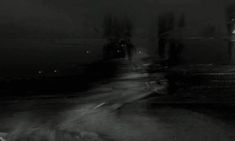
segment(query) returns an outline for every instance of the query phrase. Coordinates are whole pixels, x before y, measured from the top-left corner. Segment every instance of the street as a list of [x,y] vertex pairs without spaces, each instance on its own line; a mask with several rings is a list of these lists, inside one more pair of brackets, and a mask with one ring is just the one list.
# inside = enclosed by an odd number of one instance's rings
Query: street
[[150,141],[233,141],[235,138],[234,134],[235,128],[234,115],[225,118],[225,113],[216,111],[210,113],[211,109],[206,110],[208,105],[185,105],[165,103],[162,100],[160,103],[154,100],[162,97],[165,93],[167,87],[165,83],[156,83],[159,82],[164,82],[164,74],[160,73],[149,74],[145,69],[146,62],[135,60],[133,64],[125,60],[118,67],[118,75],[107,82],[99,84],[92,88],[81,93],[89,96],[77,97],[75,92],[70,96],[64,96],[30,99],[11,100],[2,102],[0,110],[1,110],[0,121],[1,136],[8,141],[23,141],[27,140],[32,141],[96,141],[130,141],[134,140],[139,141],[145,140]]

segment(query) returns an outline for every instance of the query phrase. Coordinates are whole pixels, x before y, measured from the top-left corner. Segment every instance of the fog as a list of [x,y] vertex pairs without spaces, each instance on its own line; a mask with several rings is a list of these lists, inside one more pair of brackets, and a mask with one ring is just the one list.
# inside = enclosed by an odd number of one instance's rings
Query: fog
[[134,21],[136,28],[136,36],[147,36],[150,29],[149,30],[152,20],[160,13],[166,11],[175,11],[179,13],[185,13],[187,16],[187,21],[195,23],[208,22],[215,22],[221,25],[224,21],[222,20],[224,15],[224,7],[230,3],[229,1],[216,1],[209,0],[205,1],[191,0],[178,1],[174,0],[158,0],[138,1],[134,0],[120,1],[116,0],[108,1],[105,0],[99,1],[90,0],[86,1],[78,0],[80,1],[69,0],[65,1],[61,0],[57,1],[53,0],[41,0],[37,1],[23,0],[9,0],[0,2],[0,13],[1,25],[0,29],[5,32],[1,32],[1,37],[5,37],[7,33],[9,37],[13,36],[14,37],[18,29],[18,37],[24,37],[24,34],[30,34],[30,36],[34,36],[39,33],[40,37],[47,36],[48,32],[53,35],[61,33],[66,34],[74,34],[81,37],[91,36],[100,37],[102,34],[102,21],[105,14],[110,13],[114,15],[121,16],[126,15]]
[[[85,140],[90,141],[94,140],[101,141],[111,140],[130,141],[134,140],[139,141],[145,140],[150,141],[156,141],[154,140],[165,141],[171,140],[180,141],[197,141],[198,139],[202,141],[210,141],[214,140],[217,141],[221,140],[225,141],[229,141],[233,140],[232,133],[229,131],[230,127],[221,121],[206,115],[186,110],[169,108],[158,108],[155,116],[152,116],[143,112],[138,112],[131,110],[133,112],[127,111],[122,111],[118,113],[113,111],[109,108],[95,108],[96,105],[91,104],[75,107],[71,110],[56,114],[55,111],[51,112],[45,112],[41,111],[37,112],[16,114],[18,115],[5,122],[11,123],[14,128],[11,131],[6,138],[10,141],[17,141],[26,140],[35,141],[33,140],[42,141],[53,141],[57,140],[61,141],[74,140]],[[36,116],[38,120],[34,120]]]
[[[181,1],[173,0],[113,0],[110,1],[104,0],[97,1],[93,0],[80,0],[78,1],[72,0],[8,0],[0,2],[0,50],[2,59],[0,62],[1,69],[5,72],[14,72],[23,68],[31,73],[35,69],[66,65],[75,64],[84,60],[83,64],[91,61],[84,61],[85,60],[98,60],[102,54],[102,46],[105,42],[88,41],[85,43],[80,39],[90,39],[94,40],[103,38],[103,20],[106,15],[110,14],[116,17],[127,17],[134,23],[133,38],[133,43],[139,48],[146,50],[151,53],[156,53],[157,49],[157,29],[156,24],[159,15],[166,12],[173,12],[178,16],[184,14],[185,16],[187,28],[183,30],[193,36],[200,36],[199,31],[202,31],[204,27],[211,24],[216,27],[216,37],[227,37],[227,30],[225,24],[225,10],[226,6],[233,2],[230,0],[225,1],[201,0],[185,0]],[[220,43],[213,52],[207,63],[226,62],[227,43]],[[190,60],[197,60],[196,57],[192,58],[186,52],[184,58],[188,58],[186,62],[190,62]],[[93,50],[92,55],[88,57],[84,52],[87,50]],[[203,48],[197,52],[209,52]],[[64,39],[75,39],[68,42]],[[189,49],[189,52],[194,52],[194,49]],[[185,34],[186,38],[190,35]],[[217,43],[217,40],[211,44]],[[54,41],[47,41],[51,39]],[[58,42],[62,44],[55,43]],[[221,56],[223,56],[221,61]]]

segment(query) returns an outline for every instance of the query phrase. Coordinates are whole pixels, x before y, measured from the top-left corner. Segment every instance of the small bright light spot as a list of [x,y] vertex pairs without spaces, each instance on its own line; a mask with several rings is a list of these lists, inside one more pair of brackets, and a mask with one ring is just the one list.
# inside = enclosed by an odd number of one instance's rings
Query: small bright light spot
[[118,50],[117,49],[117,53],[120,53],[122,51]]
[[138,54],[142,54],[143,53],[140,49],[138,52]]
[[233,30],[232,33],[235,34],[235,30]]
[[59,70],[54,70],[54,73],[57,73],[58,71]]
[[86,50],[86,54],[90,54],[92,52],[90,50]]
[[39,69],[38,74],[42,74],[43,72],[44,71],[40,70]]

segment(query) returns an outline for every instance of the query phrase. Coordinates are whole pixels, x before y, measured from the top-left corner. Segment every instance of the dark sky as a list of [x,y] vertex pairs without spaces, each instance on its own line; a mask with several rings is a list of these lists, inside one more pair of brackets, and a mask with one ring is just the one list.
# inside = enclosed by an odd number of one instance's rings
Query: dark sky
[[[59,37],[66,38],[70,37],[93,38],[98,38],[102,37],[102,25],[103,19],[106,14],[112,14],[118,17],[128,16],[133,21],[134,25],[134,33],[133,37],[137,37],[135,41],[141,41],[137,38],[139,37],[148,38],[149,34],[156,34],[153,28],[157,18],[161,13],[168,12],[173,12],[176,14],[184,14],[186,17],[187,27],[190,31],[190,33],[197,30],[210,22],[221,30],[222,36],[226,35],[225,18],[224,8],[229,4],[233,2],[233,0],[0,0],[0,75],[11,72],[18,74],[21,68],[23,73],[25,73],[25,68],[31,68],[30,72],[42,68],[54,68],[54,66],[65,65],[69,65],[75,62],[75,64],[80,61],[86,61],[90,59],[95,59],[101,56],[103,42],[94,42],[88,41],[82,45],[76,46],[70,45],[76,43],[80,44],[80,40],[65,41],[69,43],[67,45],[50,43],[43,39],[50,37],[55,38]],[[141,42],[135,45],[145,48],[148,43],[143,43]],[[91,56],[84,53],[88,49],[92,50]],[[87,43],[93,44],[89,46]],[[221,54],[216,55],[221,57]],[[30,37],[36,38],[35,40]],[[100,44],[98,48],[97,44]]]
[[122,15],[126,15],[132,19],[135,23],[137,34],[147,34],[148,29],[151,21],[157,15],[163,11],[176,11],[187,14],[189,22],[194,22],[193,20],[200,22],[206,19],[214,21],[219,23],[223,14],[223,7],[233,0],[160,0],[8,0],[6,1],[0,1],[0,28],[2,36],[15,36],[17,35],[22,37],[22,34],[38,34],[41,36],[48,34],[77,34],[80,36],[86,36],[88,33],[98,37],[102,31],[102,20],[105,14],[110,13],[118,16]]

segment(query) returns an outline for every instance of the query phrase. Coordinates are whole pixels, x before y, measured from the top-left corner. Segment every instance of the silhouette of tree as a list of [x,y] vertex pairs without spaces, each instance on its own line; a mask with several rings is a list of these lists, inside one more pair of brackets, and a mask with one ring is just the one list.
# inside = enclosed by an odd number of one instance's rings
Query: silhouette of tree
[[158,23],[158,29],[159,45],[159,56],[163,58],[165,57],[166,46],[168,42],[169,34],[169,32],[173,31],[174,27],[175,17],[174,19],[174,14],[170,12],[171,13],[162,14],[164,15],[159,16]]
[[232,59],[232,51],[233,43],[230,39],[232,36],[233,29],[235,24],[235,4],[232,4],[228,6],[228,8],[227,6],[225,10],[226,16],[226,24],[228,32],[229,41],[228,44],[229,42],[228,53],[228,58],[230,63]]
[[214,25],[208,24],[204,27],[204,28],[202,32],[202,36],[205,37],[213,37],[214,36],[216,31],[216,27]]
[[104,24],[103,22],[104,28],[104,37],[107,38],[118,38],[116,39],[125,38],[131,38],[132,36],[133,27],[133,23],[131,21],[128,17],[124,17],[118,18],[112,15],[106,15],[104,19]]
[[185,15],[183,13],[180,17],[178,25],[179,28],[181,28],[185,27],[186,23],[185,22]]

